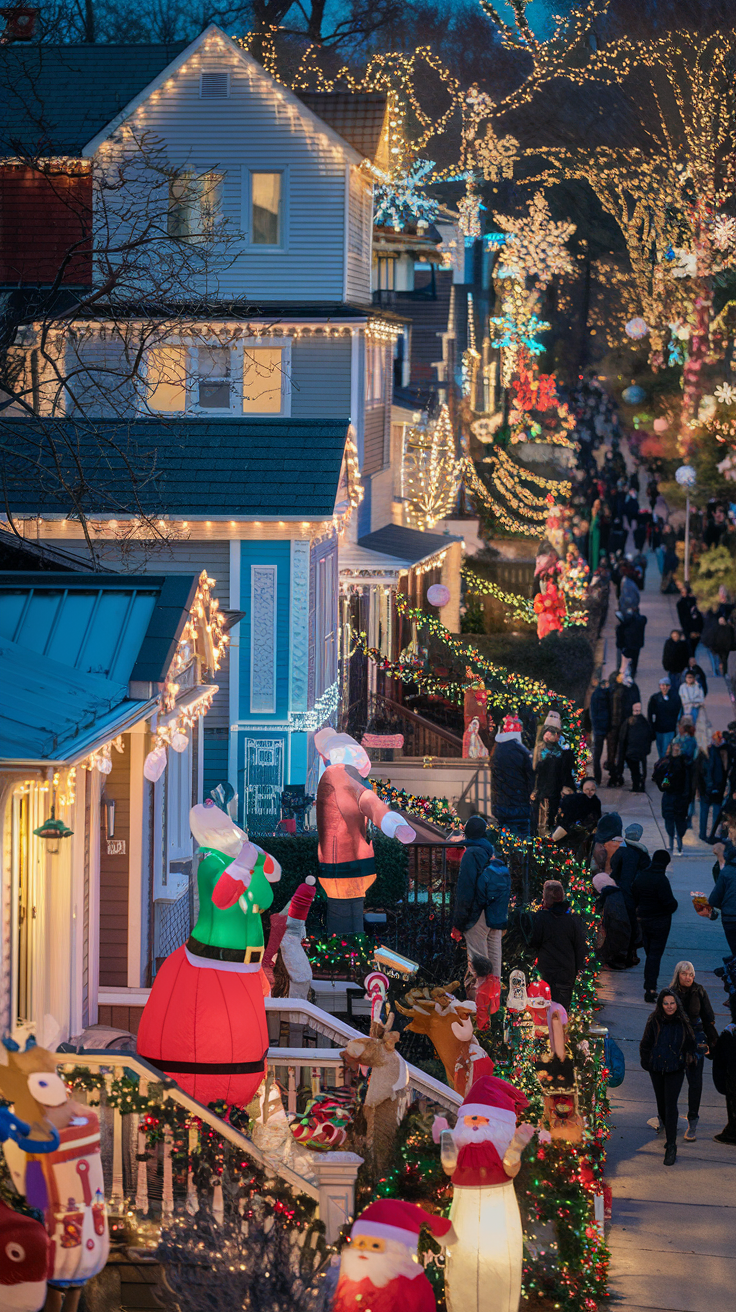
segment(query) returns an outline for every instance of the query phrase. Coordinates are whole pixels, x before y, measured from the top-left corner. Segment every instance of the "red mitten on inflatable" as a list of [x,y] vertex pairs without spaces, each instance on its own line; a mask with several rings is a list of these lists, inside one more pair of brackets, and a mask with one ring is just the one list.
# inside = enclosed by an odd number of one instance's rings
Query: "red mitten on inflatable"
[[219,910],[226,910],[235,905],[239,898],[246,890],[246,884],[240,879],[235,879],[225,870],[216,882],[212,894],[212,901]]

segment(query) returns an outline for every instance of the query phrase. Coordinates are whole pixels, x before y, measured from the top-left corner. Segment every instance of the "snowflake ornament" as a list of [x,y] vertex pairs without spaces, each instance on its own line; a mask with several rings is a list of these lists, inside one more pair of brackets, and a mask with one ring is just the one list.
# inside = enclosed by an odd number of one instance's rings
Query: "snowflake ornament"
[[482,232],[480,214],[485,208],[477,191],[474,181],[470,177],[466,184],[466,194],[458,203],[459,220],[458,225],[460,231],[467,240],[473,240],[480,237]]
[[527,276],[534,276],[540,289],[546,287],[555,274],[568,274],[574,271],[573,260],[565,244],[577,228],[574,224],[552,222],[545,196],[538,192],[528,203],[528,216],[523,218],[495,215],[496,220],[507,233],[500,275],[521,281]]
[[695,253],[690,251],[685,248],[675,248],[670,270],[673,277],[679,278],[683,278],[695,276],[697,272],[697,257]]
[[719,250],[724,251],[736,246],[736,218],[726,215],[719,215],[714,220],[712,226],[712,238],[714,246]]
[[724,405],[731,405],[736,403],[736,388],[725,382],[718,385],[714,390],[714,395],[717,401]]
[[398,232],[411,223],[426,225],[433,222],[439,211],[439,202],[422,192],[435,165],[433,160],[416,160],[407,174],[401,175],[387,183],[376,186],[376,208],[374,221],[376,225],[388,225]]

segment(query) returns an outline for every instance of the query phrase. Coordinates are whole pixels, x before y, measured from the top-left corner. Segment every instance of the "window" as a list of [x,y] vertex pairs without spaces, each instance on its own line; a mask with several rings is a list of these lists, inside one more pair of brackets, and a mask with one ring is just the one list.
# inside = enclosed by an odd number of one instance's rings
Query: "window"
[[197,402],[200,408],[207,409],[230,410],[232,385],[231,372],[232,351],[229,346],[197,347]]
[[378,257],[378,280],[377,289],[393,291],[395,288],[395,277],[396,261],[395,257]]
[[243,414],[281,414],[283,410],[283,398],[286,382],[284,353],[281,348],[260,347],[250,349],[246,346],[244,350],[243,381]]
[[366,403],[367,407],[383,405],[385,399],[386,383],[386,346],[367,337],[365,346],[366,356]]
[[279,247],[284,245],[283,200],[283,172],[250,172],[250,243],[254,245]]
[[146,372],[146,400],[149,411],[161,413],[212,413],[222,415],[288,415],[290,411],[290,342],[281,339],[278,346],[253,346],[240,342],[224,346],[218,343],[181,344],[152,347],[148,350]]
[[182,346],[164,346],[152,348],[147,354],[147,399],[149,408],[153,411],[162,412],[180,412],[186,409],[187,381],[187,349]]
[[198,175],[192,170],[179,171],[169,182],[167,229],[169,237],[178,241],[196,242],[212,237],[221,219],[222,209],[222,194],[224,175],[216,172],[206,172]]

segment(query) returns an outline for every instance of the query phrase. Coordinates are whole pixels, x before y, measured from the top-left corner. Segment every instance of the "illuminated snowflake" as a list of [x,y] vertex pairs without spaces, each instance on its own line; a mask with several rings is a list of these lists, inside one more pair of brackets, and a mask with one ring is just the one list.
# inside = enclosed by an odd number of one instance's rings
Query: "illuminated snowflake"
[[576,230],[575,224],[552,222],[545,196],[538,192],[528,203],[528,216],[523,218],[495,214],[496,220],[507,233],[500,275],[521,281],[527,276],[535,276],[540,289],[546,287],[555,274],[571,274],[574,270],[573,260],[565,244]]
[[675,248],[673,252],[674,257],[672,261],[670,270],[673,276],[677,278],[682,278],[695,276],[697,272],[697,257],[695,253],[690,251],[685,248]]
[[374,222],[378,225],[391,225],[397,232],[412,223],[426,225],[432,223],[438,214],[439,202],[425,194],[422,188],[427,185],[428,178],[435,166],[432,160],[416,160],[408,173],[400,176],[387,183],[375,186],[376,208]]
[[481,236],[482,229],[480,216],[485,207],[472,179],[468,179],[466,185],[466,194],[458,203],[459,220],[458,225],[460,231],[466,239],[471,241]]
[[541,354],[543,347],[537,339],[537,334],[550,329],[550,324],[539,319],[535,313],[525,317],[518,317],[507,311],[503,316],[490,318],[490,323],[494,325],[496,332],[494,339],[491,343],[492,347],[518,350],[522,346],[533,355]]
[[719,402],[725,405],[731,405],[736,403],[736,388],[725,382],[718,385],[714,390],[714,396]]
[[723,251],[736,246],[736,219],[726,215],[719,215],[714,219],[712,227],[712,240],[716,248]]

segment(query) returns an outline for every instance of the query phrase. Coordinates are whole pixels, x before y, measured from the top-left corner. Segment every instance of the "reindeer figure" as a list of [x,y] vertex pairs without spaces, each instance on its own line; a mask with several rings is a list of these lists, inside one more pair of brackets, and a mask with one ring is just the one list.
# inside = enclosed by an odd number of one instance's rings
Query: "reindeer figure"
[[395,1049],[400,1036],[393,1028],[394,1014],[389,1013],[386,1023],[372,1022],[369,1037],[351,1039],[341,1054],[348,1065],[370,1068],[371,1072],[364,1104],[367,1130],[367,1141],[372,1150],[375,1170],[379,1175],[384,1174],[390,1163],[399,1117],[401,1092],[408,1086],[408,1074],[406,1063]]
[[416,987],[403,997],[406,1006],[396,1005],[401,1014],[410,1018],[409,1030],[429,1037],[444,1068],[450,1086],[464,1098],[475,1080],[493,1072],[493,1063],[477,1042],[474,1032],[473,1018],[476,1010],[475,1002],[457,1000],[453,995],[459,984],[457,980],[445,987]]

